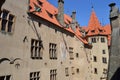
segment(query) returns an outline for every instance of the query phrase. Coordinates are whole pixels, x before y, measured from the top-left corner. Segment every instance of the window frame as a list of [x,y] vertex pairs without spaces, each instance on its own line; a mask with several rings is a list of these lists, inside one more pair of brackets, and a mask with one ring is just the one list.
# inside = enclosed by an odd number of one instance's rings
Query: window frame
[[57,80],[57,69],[53,69],[51,70],[50,71],[50,80]]
[[105,43],[105,38],[103,37],[101,37],[101,43]]
[[[0,80],[11,80],[11,75],[3,75],[3,76],[0,76]],[[1,77],[3,77],[1,78]],[[3,78],[3,79],[2,78]]]
[[[15,26],[16,16],[12,14],[9,10],[3,9],[1,10],[0,19],[0,32],[5,33],[7,33],[12,34],[14,31]],[[5,14],[6,11],[6,16]],[[12,20],[11,18],[12,15]]]
[[42,41],[37,39],[33,39],[32,37],[31,42],[31,58],[34,59],[41,59],[42,61],[43,57],[43,53],[42,46]]
[[92,43],[96,43],[97,41],[95,37],[92,37],[91,40]]
[[69,68],[67,66],[65,69],[65,75],[68,76],[69,76]]
[[55,43],[49,43],[49,58],[52,60],[57,60],[57,44]]
[[69,47],[69,54],[70,60],[74,60],[74,58],[73,47]]
[[106,57],[102,57],[102,62],[106,64],[107,64],[107,58]]
[[30,72],[29,76],[30,78],[30,80],[40,80],[40,71],[35,71],[37,72]]

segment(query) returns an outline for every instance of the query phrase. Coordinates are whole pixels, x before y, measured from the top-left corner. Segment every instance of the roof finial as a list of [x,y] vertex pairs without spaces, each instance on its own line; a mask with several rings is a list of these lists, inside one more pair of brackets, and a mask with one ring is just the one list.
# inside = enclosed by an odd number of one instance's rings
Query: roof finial
[[90,0],[92,10],[94,10],[94,7],[92,1]]

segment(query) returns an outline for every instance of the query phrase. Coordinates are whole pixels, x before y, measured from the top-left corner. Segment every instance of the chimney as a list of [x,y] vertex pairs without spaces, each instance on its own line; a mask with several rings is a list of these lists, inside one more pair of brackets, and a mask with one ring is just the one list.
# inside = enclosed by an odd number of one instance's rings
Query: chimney
[[72,19],[71,27],[74,32],[76,31],[77,22],[76,21],[76,12],[74,10],[72,13],[72,17],[71,15]]
[[72,20],[75,21],[76,19],[76,12],[74,10],[72,13]]
[[59,22],[63,27],[64,25],[64,0],[58,0],[58,13],[57,18]]

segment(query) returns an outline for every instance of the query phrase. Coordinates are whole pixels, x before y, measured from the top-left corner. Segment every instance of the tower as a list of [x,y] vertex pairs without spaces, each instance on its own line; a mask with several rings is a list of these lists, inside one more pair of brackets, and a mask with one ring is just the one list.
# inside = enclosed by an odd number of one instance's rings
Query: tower
[[112,42],[111,43],[110,56],[109,71],[108,76],[108,80],[120,80],[120,75],[119,77],[120,71],[120,61],[119,63],[120,59],[120,14],[119,10],[115,5],[117,4],[114,3],[113,3],[109,4],[109,5],[111,9],[110,10],[110,18],[109,16],[111,27],[112,25],[112,41],[111,39]]
[[86,36],[88,40],[89,41],[87,42],[92,44],[92,48],[90,49],[90,53],[88,55],[90,58],[90,63],[89,67],[90,77],[91,80],[107,80],[108,62],[109,64],[109,51],[108,49],[110,40],[109,39],[111,32],[110,25],[108,25],[102,26],[99,21],[97,17],[93,8],[92,9],[92,10],[90,18],[87,29],[86,30]]

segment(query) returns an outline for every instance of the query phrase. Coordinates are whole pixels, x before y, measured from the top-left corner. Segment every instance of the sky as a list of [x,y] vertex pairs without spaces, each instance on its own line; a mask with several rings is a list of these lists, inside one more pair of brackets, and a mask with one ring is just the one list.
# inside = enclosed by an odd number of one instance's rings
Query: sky
[[[110,23],[109,18],[110,7],[108,6],[109,4],[114,2],[115,4],[116,2],[116,6],[120,8],[120,0],[64,0],[64,13],[69,15],[70,17],[73,11],[76,11],[76,19],[80,25],[81,26],[87,26],[89,21],[92,9],[92,5],[93,7],[95,12],[99,20],[102,25],[105,25]],[[56,7],[58,7],[58,0],[48,0],[50,3]]]

